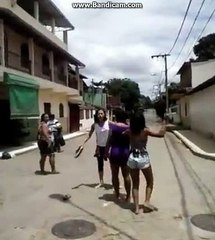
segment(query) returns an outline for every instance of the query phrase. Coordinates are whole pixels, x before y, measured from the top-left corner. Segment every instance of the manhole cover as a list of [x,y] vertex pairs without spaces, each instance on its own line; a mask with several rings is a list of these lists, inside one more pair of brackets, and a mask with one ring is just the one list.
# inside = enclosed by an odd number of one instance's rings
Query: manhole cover
[[195,226],[204,230],[212,232],[215,232],[215,215],[211,214],[198,214],[200,215],[196,215],[191,218],[191,223]]
[[67,220],[69,221],[62,222],[57,224],[53,226],[52,231],[53,234],[59,238],[70,239],[76,239],[88,237],[96,232],[96,228],[95,224],[92,223],[84,220]]

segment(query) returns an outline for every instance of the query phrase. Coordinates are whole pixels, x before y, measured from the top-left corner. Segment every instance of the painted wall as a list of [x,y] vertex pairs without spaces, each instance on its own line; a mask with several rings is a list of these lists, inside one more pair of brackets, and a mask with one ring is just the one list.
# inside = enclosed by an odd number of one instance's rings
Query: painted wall
[[191,128],[194,130],[204,134],[209,137],[214,137],[215,139],[215,109],[213,105],[215,101],[215,85],[194,94],[190,96],[190,114]]
[[[58,119],[61,123],[62,124],[64,133],[70,132],[69,131],[69,123],[68,125],[69,119],[69,112],[68,101],[66,95],[60,94],[55,94],[52,92],[48,90],[40,90],[39,93],[39,106],[40,114],[44,113],[44,102],[51,103],[51,113],[54,114],[55,114],[56,119]],[[59,105],[61,102],[64,106],[64,117],[62,118],[59,117]]]
[[190,109],[189,96],[185,96],[181,98],[177,103],[179,106],[179,111],[181,123],[186,127],[190,127]]
[[100,106],[98,107],[106,108],[106,94],[104,93],[93,93],[95,94],[88,93],[84,93],[84,100],[85,102],[95,106]]
[[215,60],[211,60],[207,61],[194,63],[192,63],[192,87],[194,88],[212,77],[215,75]]
[[[82,130],[89,129],[94,122],[94,117],[92,117],[91,118],[91,114],[89,114],[90,118],[88,119],[86,119],[86,110],[83,110],[83,112],[84,118],[82,119],[80,119],[80,130]],[[93,116],[94,116],[95,112],[95,110],[93,110]]]

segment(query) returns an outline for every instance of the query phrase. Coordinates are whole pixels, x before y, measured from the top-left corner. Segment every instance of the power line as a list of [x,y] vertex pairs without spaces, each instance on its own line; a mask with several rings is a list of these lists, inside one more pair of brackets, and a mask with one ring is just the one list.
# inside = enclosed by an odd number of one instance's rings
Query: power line
[[189,0],[189,1],[185,14],[182,22],[178,33],[173,45],[169,52],[169,55],[171,53],[175,46],[178,40],[184,25],[186,19],[192,2],[192,0]]
[[186,60],[189,58],[192,53],[193,49],[193,48],[195,45],[199,40],[202,36],[206,28],[212,19],[214,14],[215,14],[215,7],[214,9],[207,21],[202,30],[198,36],[189,52],[189,53],[186,58]]
[[178,59],[181,55],[181,53],[182,53],[187,42],[192,32],[196,22],[199,16],[204,5],[206,0],[203,0],[198,11],[196,16],[190,29],[189,33],[188,33],[186,38],[180,50],[180,51],[175,60],[169,69],[171,69],[176,63]]

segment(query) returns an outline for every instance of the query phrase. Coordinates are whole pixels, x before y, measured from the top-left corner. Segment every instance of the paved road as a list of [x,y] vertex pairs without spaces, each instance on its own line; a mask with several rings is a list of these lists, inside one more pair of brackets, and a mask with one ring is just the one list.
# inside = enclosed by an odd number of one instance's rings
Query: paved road
[[[93,157],[95,138],[90,141],[79,159],[74,159],[73,155],[76,147],[83,141],[83,137],[78,138],[68,141],[63,153],[57,155],[57,168],[62,174],[42,176],[33,174],[38,167],[38,151],[31,152],[11,160],[0,162],[0,240],[51,240],[60,239],[52,234],[52,229],[55,224],[69,220],[84,220],[94,224],[84,227],[83,222],[81,226],[75,228],[76,232],[80,231],[83,235],[92,234],[87,237],[78,239],[95,240],[124,240],[194,240],[199,239],[191,229],[187,220],[190,216],[201,213],[209,213],[215,210],[215,187],[214,162],[193,156],[172,134],[168,133],[164,139],[150,139],[148,146],[155,177],[155,187],[152,199],[153,204],[159,208],[158,212],[141,214],[137,217],[130,211],[130,206],[125,204],[117,205],[112,201],[113,190],[109,188],[105,189],[94,189],[93,184],[97,183],[96,161]],[[58,200],[58,194],[70,193],[72,197],[70,202],[66,203]],[[108,185],[111,179],[108,162],[106,163],[105,180]],[[153,113],[147,113],[147,121],[156,128],[153,118]],[[142,177],[141,189],[143,189],[145,183]],[[142,193],[141,200],[144,197]]]

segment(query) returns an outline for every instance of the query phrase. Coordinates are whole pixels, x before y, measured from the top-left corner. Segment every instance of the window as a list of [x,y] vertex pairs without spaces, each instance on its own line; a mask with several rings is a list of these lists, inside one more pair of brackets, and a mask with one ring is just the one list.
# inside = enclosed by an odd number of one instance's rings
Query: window
[[89,109],[87,109],[86,112],[86,119],[89,119]]
[[51,103],[46,103],[45,101],[44,106],[44,113],[49,114],[50,116],[51,112]]
[[84,110],[82,109],[80,109],[80,118],[81,120],[84,119]]
[[43,54],[42,57],[42,73],[47,76],[51,75],[50,74],[49,58],[48,58],[47,54]]
[[61,102],[59,105],[59,117],[62,118],[64,117],[64,106]]
[[20,52],[21,60],[21,66],[25,68],[29,68],[29,48],[27,43],[25,43],[21,45],[20,50],[21,54]]

